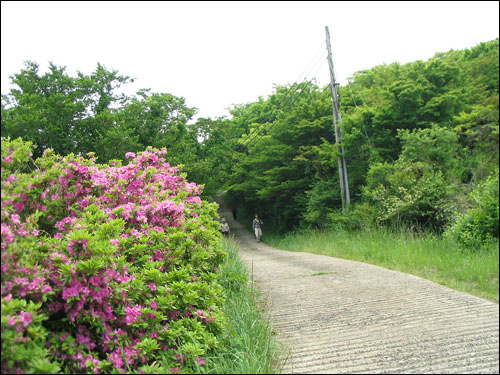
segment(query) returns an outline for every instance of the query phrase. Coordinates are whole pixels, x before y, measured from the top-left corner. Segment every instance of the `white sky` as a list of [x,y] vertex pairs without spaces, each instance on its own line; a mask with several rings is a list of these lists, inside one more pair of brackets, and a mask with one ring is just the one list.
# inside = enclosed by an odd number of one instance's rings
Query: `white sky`
[[228,115],[227,108],[234,104],[253,102],[274,92],[274,84],[292,83],[315,75],[321,85],[329,83],[328,64],[321,65],[325,59],[325,26],[329,27],[337,80],[344,86],[348,77],[356,71],[394,62],[405,63],[418,60],[427,60],[437,52],[468,48],[499,37],[499,1],[363,2],[287,1],[269,2],[195,2],[101,1],[95,2],[1,1],[1,94],[7,94],[11,87],[9,76],[20,71],[26,59],[40,63],[40,74],[46,72],[49,60],[58,66],[65,66],[68,74],[75,76],[77,70],[90,75],[99,62],[107,68],[135,78],[135,82],[124,86],[130,95],[142,88],[186,98],[186,105],[199,108],[198,117],[214,117]]

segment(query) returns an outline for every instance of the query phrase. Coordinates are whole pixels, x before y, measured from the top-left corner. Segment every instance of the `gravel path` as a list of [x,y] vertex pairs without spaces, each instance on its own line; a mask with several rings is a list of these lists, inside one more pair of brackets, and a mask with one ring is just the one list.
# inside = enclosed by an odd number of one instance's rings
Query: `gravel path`
[[227,219],[234,237],[240,246],[240,256],[253,276],[256,287],[267,297],[272,326],[279,340],[291,353],[283,368],[284,373],[456,373],[499,373],[499,304],[456,291],[418,277],[359,262],[318,255],[278,250],[263,243],[257,243],[253,235],[237,222],[233,221],[230,211],[222,205],[219,214]]

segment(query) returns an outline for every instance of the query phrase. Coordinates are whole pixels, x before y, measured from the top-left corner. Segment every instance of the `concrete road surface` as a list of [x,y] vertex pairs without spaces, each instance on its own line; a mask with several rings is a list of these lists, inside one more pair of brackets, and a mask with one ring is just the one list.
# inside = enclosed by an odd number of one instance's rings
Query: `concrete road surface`
[[219,215],[227,219],[234,237],[240,248],[240,255],[253,277],[256,286],[268,301],[272,326],[280,343],[289,349],[289,357],[284,366],[283,373],[310,373],[327,374],[350,373],[472,373],[499,373],[499,305],[490,301],[459,292],[418,277],[359,262],[305,253],[283,251],[255,241],[254,235],[233,219],[229,209],[221,205]]

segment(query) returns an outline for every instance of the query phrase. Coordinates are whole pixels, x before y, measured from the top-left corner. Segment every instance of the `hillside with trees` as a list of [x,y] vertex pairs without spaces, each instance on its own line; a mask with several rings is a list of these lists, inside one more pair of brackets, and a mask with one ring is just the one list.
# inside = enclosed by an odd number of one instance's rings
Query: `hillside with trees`
[[348,258],[406,272],[498,302],[499,169],[499,39],[465,50],[439,53],[427,61],[377,66],[354,74],[347,86],[339,87],[343,140],[351,200],[344,211],[340,193],[338,163],[340,147],[334,135],[330,89],[309,81],[279,86],[267,98],[231,107],[230,118],[198,118],[182,97],[143,89],[132,96],[118,93],[132,79],[98,64],[93,73],[70,77],[63,68],[50,63],[48,73],[40,74],[38,63],[30,62],[11,78],[16,87],[2,97],[1,111],[2,259],[2,373],[267,373],[281,362],[275,355],[271,329],[258,317],[262,307],[232,244],[220,234],[218,204],[208,202],[223,191],[225,202],[238,210],[240,223],[250,223],[252,214],[259,213],[265,224],[267,241],[292,251],[330,251],[325,255]]
[[427,61],[379,66],[355,74],[348,85],[340,88],[340,96],[345,153],[352,203],[347,215],[342,215],[337,167],[338,151],[334,141],[330,92],[327,87],[320,88],[314,85],[301,89],[299,98],[275,120],[268,122],[286,88],[282,86],[266,100],[234,108],[232,123],[244,133],[240,143],[262,128],[257,142],[252,142],[232,172],[229,194],[234,202],[239,202],[249,210],[259,212],[282,233],[301,227],[330,227],[340,225],[353,229],[376,226],[404,227],[454,236],[467,245],[474,246],[498,236],[498,138],[499,100],[498,39],[467,50],[439,53]]
[[69,77],[64,68],[51,64],[48,73],[41,75],[37,63],[30,62],[12,79],[18,87],[2,97],[1,136],[33,142],[35,158],[51,147],[59,155],[86,155],[90,152],[102,163],[124,159],[125,152],[140,152],[150,146],[168,149],[167,158],[170,164],[179,166],[189,180],[205,186],[203,197],[210,197],[220,190],[228,190],[227,199],[245,213],[257,212],[278,232],[284,233],[299,228],[326,228],[338,226],[354,229],[377,226],[403,227],[451,236],[468,246],[476,246],[498,237],[498,188],[499,52],[497,39],[469,49],[439,53],[427,61],[377,66],[354,74],[348,85],[339,88],[345,153],[352,202],[346,215],[342,215],[337,165],[338,152],[333,131],[331,98],[329,87],[319,87],[314,81],[278,86],[272,94],[255,102],[232,106],[230,118],[200,118],[193,122],[196,109],[187,107],[184,99],[168,93],[152,93],[145,88],[133,96],[117,95],[118,88],[131,80],[98,64],[93,74]]

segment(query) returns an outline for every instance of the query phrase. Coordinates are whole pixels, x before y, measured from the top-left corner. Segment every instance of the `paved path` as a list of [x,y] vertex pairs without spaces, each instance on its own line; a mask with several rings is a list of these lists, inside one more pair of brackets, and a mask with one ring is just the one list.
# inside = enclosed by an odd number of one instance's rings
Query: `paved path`
[[272,326],[280,342],[290,349],[290,356],[284,367],[283,373],[465,373],[499,373],[499,304],[450,289],[418,277],[359,262],[318,255],[278,250],[263,243],[256,243],[255,238],[241,225],[233,220],[230,212],[223,205],[218,213],[227,219],[235,239],[240,244],[240,255],[254,279],[257,287],[268,299]]

